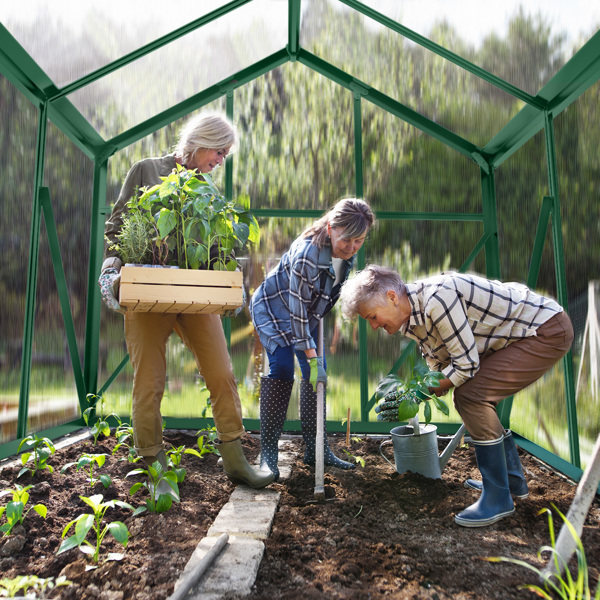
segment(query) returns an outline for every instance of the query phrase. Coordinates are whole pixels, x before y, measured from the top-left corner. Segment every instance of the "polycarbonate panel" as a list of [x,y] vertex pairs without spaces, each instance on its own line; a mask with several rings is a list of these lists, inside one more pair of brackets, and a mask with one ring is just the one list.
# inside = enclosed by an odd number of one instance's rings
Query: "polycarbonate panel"
[[247,4],[156,51],[134,62],[69,96],[71,101],[104,137],[110,138],[146,120],[217,83],[225,81],[239,71],[285,47],[287,40],[287,13],[282,10],[266,11],[270,4],[269,0],[258,0]]
[[82,2],[78,0],[25,0],[21,2],[0,2],[0,20],[58,87],[62,87],[186,24],[226,4],[229,0],[214,0],[210,2],[195,2],[188,4],[184,10],[173,10],[160,0],[104,0],[100,3]]
[[406,40],[403,36],[386,28],[373,29],[371,19],[353,10],[338,10],[328,3],[324,3],[317,9],[306,12],[301,31],[301,45],[324,60],[472,143],[482,147],[500,129],[506,124],[523,103],[445,59]]
[[365,197],[377,211],[470,213],[482,213],[480,168],[474,161],[383,110],[362,99],[363,165]]
[[516,0],[480,3],[475,0],[460,0],[451,2],[436,0],[427,3],[427,11],[418,3],[406,0],[363,0],[364,4],[473,63],[528,93],[534,96],[555,75],[566,60],[595,34],[600,25],[600,4],[584,0],[578,0],[568,3],[533,0],[523,3]]
[[23,165],[33,165],[35,160],[38,111],[4,77],[0,76],[0,97],[2,104],[4,126],[1,130],[2,147],[0,162],[4,188],[11,192],[0,194],[0,203],[4,217],[0,222],[0,236],[3,241],[3,259],[0,263],[0,296],[2,300],[2,309],[0,313],[0,444],[16,439],[23,340],[31,216],[33,197],[34,172],[32,168],[23,169]]
[[288,63],[236,91],[234,98],[235,119],[240,129],[240,149],[235,159],[234,184],[236,195],[249,195],[252,208],[314,209],[327,210],[341,198],[355,195],[354,166],[354,122],[352,93],[299,63]]

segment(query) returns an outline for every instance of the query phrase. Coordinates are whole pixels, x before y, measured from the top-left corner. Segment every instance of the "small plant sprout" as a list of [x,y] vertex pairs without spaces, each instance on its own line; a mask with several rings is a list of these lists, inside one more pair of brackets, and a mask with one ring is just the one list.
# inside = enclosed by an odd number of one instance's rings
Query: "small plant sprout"
[[424,405],[424,413],[425,423],[430,424],[432,417],[432,409],[428,400],[432,400],[438,410],[445,415],[450,414],[447,404],[429,391],[429,387],[437,387],[440,380],[445,378],[442,373],[430,371],[426,366],[411,368],[411,377],[405,381],[395,374],[388,375],[380,382],[375,393],[375,399],[381,401],[375,408],[378,421],[407,421],[418,416],[420,406]]
[[[46,469],[53,474],[53,467],[47,462],[56,450],[52,442],[49,438],[38,436],[34,434],[23,438],[18,447],[17,451],[18,453],[25,444],[29,447],[29,451],[25,452],[21,456],[22,465],[26,465],[18,472],[17,478],[29,471],[32,477],[37,473]],[[32,461],[32,464],[29,468],[26,464]]]
[[[127,509],[134,510],[133,506],[125,502],[113,500],[103,502],[103,494],[98,494],[90,497],[80,496],[83,501],[92,509],[93,513],[83,513],[67,524],[62,533],[63,540],[73,525],[75,526],[75,533],[63,541],[56,554],[60,554],[73,548],[77,547],[84,553],[91,556],[93,563],[99,562],[100,547],[106,535],[109,531],[114,539],[126,548],[129,537],[129,532],[125,524],[119,521],[114,521],[103,526],[104,517],[107,510],[116,506]],[[125,556],[121,553],[108,553],[106,561],[119,561]],[[91,530],[95,535],[94,543],[90,543],[86,538]]]
[[573,526],[566,517],[558,510],[556,506],[552,505],[567,527],[576,544],[577,571],[574,579],[562,556],[556,551],[556,543],[552,513],[550,509],[546,508],[539,510],[538,515],[545,513],[548,515],[548,522],[550,538],[550,546],[544,545],[537,551],[537,556],[541,561],[543,552],[550,552],[556,567],[556,573],[564,573],[563,575],[553,574],[543,571],[525,561],[506,557],[487,557],[483,559],[489,562],[507,562],[524,567],[534,572],[543,583],[544,587],[532,584],[523,584],[518,588],[527,589],[547,600],[554,600],[558,598],[565,600],[598,600],[600,596],[600,582],[597,586],[593,597],[589,581],[589,572],[585,552],[579,536]]
[[202,458],[202,454],[193,448],[187,448],[183,445],[178,447],[173,447],[165,452],[173,471],[176,474],[178,483],[183,482],[186,474],[186,469],[181,466],[181,460],[183,455],[186,454],[197,456],[198,458]]
[[153,513],[160,513],[168,511],[171,507],[174,498],[179,503],[179,492],[177,476],[173,471],[165,470],[159,462],[155,461],[152,465],[148,466],[147,469],[139,468],[129,472],[126,477],[137,475],[146,475],[148,479],[147,481],[135,483],[130,489],[130,495],[133,495],[143,488],[147,489],[150,495],[146,502],[146,506],[138,508],[135,514],[148,510]]
[[8,494],[12,494],[12,500],[4,507],[0,507],[0,519],[3,515],[6,519],[6,523],[0,526],[0,531],[6,536],[10,535],[14,527],[18,524],[22,525],[25,518],[32,509],[43,518],[46,518],[47,508],[42,504],[37,504],[29,508],[25,512],[25,508],[29,500],[29,491],[33,486],[31,485],[23,487],[16,483],[15,489],[6,490],[0,493],[0,497],[4,496]]
[[90,405],[83,413],[83,419],[88,426],[94,412],[98,412],[98,417],[94,424],[91,427],[91,431],[94,441],[93,446],[97,445],[97,442],[100,435],[104,435],[105,437],[109,437],[111,432],[108,420],[112,416],[120,426],[121,420],[119,416],[114,413],[108,415],[104,415],[104,407],[105,401],[103,395],[87,394],[86,398]]
[[[122,423],[116,428],[115,435],[118,443],[115,446],[112,453],[114,456],[123,447],[127,452],[127,458],[128,462],[133,463],[138,462],[141,458],[136,452],[134,447],[131,446],[130,441],[133,440],[133,428],[130,424]],[[122,458],[118,460],[123,460]]]
[[196,434],[198,437],[197,443],[199,450],[201,456],[208,453],[219,453],[215,447],[215,441],[217,440],[218,436],[215,426],[211,428],[199,430]]
[[[25,576],[18,576],[12,579],[4,578],[0,580],[0,597],[9,597],[7,598],[22,597],[25,593],[27,598],[35,598],[42,600],[47,598],[47,593],[58,587],[67,586],[73,584],[64,576],[44,578],[40,578],[34,575],[29,575]],[[30,590],[35,591],[35,596],[31,596],[26,593]]]
[[103,474],[98,477],[94,477],[94,464],[99,468],[105,464],[107,454],[90,454],[86,453],[81,455],[79,459],[75,462],[71,462],[64,465],[61,470],[61,474],[74,465],[76,466],[77,470],[86,469],[89,475],[88,481],[93,489],[96,483],[101,482],[106,489],[111,485],[112,481],[111,477],[107,474]]
[[365,461],[363,457],[357,456],[353,454],[349,451],[343,448],[344,453],[351,459],[355,461],[356,463],[362,465],[360,466],[365,467]]

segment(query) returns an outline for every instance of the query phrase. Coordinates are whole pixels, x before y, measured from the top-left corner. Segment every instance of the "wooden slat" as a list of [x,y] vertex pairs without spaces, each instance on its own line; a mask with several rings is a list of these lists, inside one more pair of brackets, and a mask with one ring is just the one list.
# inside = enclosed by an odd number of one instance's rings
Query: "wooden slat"
[[230,272],[226,271],[216,271],[143,267],[125,267],[121,268],[121,283],[157,284],[172,285],[186,285],[220,287],[237,287],[241,288],[243,283],[243,274],[239,271]]

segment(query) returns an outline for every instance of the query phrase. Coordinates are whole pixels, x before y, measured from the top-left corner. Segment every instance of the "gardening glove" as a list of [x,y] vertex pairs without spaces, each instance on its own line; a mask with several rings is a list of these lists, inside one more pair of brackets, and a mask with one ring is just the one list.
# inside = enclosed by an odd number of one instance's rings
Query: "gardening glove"
[[383,399],[385,400],[373,408],[377,414],[377,421],[398,422],[398,408],[402,399],[398,394],[394,393],[393,394],[389,394]]
[[327,381],[327,375],[324,367],[323,356],[318,356],[308,359],[310,367],[310,382],[312,385],[315,392],[317,391],[317,383],[322,382],[326,387]]
[[247,300],[247,296],[246,291],[244,286],[242,284],[243,298],[242,305],[235,309],[227,310],[222,313],[223,318],[224,317],[234,317],[238,316],[243,309],[246,304]]
[[120,272],[116,267],[110,267],[103,270],[99,278],[98,283],[100,287],[102,298],[108,308],[119,313],[123,314],[127,311],[125,308],[120,306],[117,299],[117,295],[121,277]]

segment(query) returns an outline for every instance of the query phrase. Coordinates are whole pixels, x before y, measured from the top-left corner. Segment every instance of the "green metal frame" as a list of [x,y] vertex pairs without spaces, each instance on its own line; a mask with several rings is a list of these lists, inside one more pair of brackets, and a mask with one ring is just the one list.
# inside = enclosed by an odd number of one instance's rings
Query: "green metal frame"
[[[342,3],[524,102],[526,106],[482,148],[459,136],[301,47],[300,38],[301,0],[288,0],[288,42],[286,47],[116,136],[105,141],[68,99],[70,94],[244,5],[253,0],[233,0],[227,4],[61,88],[57,87],[7,30],[0,23],[0,72],[38,108],[38,129],[26,300],[17,440],[0,446],[0,458],[15,453],[19,439],[27,435],[27,426],[41,218],[43,213],[49,241],[80,405],[87,406],[87,393],[104,393],[128,362],[128,355],[101,387],[98,382],[100,298],[95,281],[102,261],[104,216],[111,210],[106,205],[107,163],[113,154],[172,122],[225,95],[227,115],[233,116],[233,91],[287,62],[299,62],[353,93],[355,154],[355,192],[357,197],[363,197],[362,141],[362,105],[367,101],[426,133],[474,161],[481,173],[482,213],[431,213],[384,211],[376,213],[378,219],[482,222],[484,233],[463,265],[466,270],[481,251],[485,252],[487,276],[500,279],[500,259],[494,173],[502,163],[542,129],[545,135],[550,195],[543,200],[538,228],[533,247],[528,283],[533,286],[537,281],[548,225],[551,221],[558,300],[566,310],[567,300],[553,119],[600,78],[600,32],[596,33],[534,97],[356,0],[338,0]],[[50,196],[43,183],[47,123],[48,119],[94,162],[94,173],[84,365],[80,364]],[[523,439],[519,443],[547,462],[575,479],[581,476],[572,359],[570,352],[563,360],[571,458],[569,463]],[[366,323],[361,320],[359,326],[359,360],[361,380],[361,423],[354,425],[366,433],[387,433],[389,425],[367,421],[372,404],[367,385]],[[256,217],[320,217],[320,211],[307,211],[257,208],[253,211]],[[83,426],[83,420],[77,420],[41,433],[53,437]],[[166,425],[190,428],[207,422],[203,419],[168,419]],[[227,158],[225,196],[232,197],[233,181],[232,158]],[[498,409],[504,425],[509,426],[512,398],[507,398]],[[441,433],[453,433],[459,425],[438,423]],[[391,369],[396,371],[411,351],[409,346]],[[365,266],[364,248],[358,255],[358,268]],[[248,428],[259,428],[258,420],[247,420]],[[288,424],[291,430],[299,430],[299,423],[291,420]],[[341,430],[339,423],[328,423],[332,431]]]

